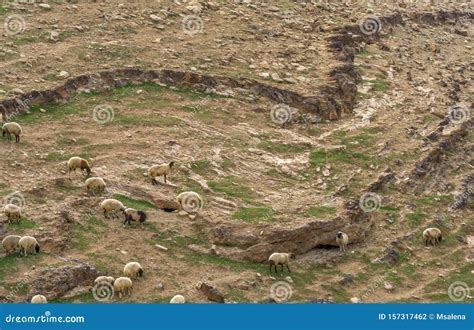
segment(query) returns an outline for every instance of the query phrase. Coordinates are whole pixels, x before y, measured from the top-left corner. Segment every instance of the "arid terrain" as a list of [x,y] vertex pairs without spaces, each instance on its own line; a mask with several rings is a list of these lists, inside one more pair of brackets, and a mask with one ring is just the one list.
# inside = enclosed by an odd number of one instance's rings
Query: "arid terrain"
[[[51,1],[39,4],[0,1],[0,93],[0,108],[4,121],[15,121],[23,127],[20,144],[3,138],[0,150],[0,190],[5,203],[21,205],[24,218],[10,225],[1,213],[0,240],[9,234],[34,236],[42,246],[39,254],[25,257],[0,251],[0,299],[5,302],[24,302],[41,293],[51,302],[94,302],[93,281],[99,275],[121,276],[125,263],[137,260],[143,267],[145,276],[133,283],[133,294],[125,298],[107,297],[104,302],[167,302],[178,293],[191,303],[209,303],[213,296],[195,288],[201,281],[213,286],[226,302],[350,303],[359,302],[474,302],[474,86],[474,18],[472,1],[398,1],[396,5],[386,1],[234,0]],[[98,205],[106,198],[116,198],[129,207],[145,210],[148,216],[143,228],[136,224],[124,228],[121,220],[105,219]],[[92,165],[92,175],[103,177],[108,186],[105,193],[91,196],[84,187],[86,177],[77,172],[69,179],[66,163],[71,156],[85,157]],[[197,215],[162,211],[181,191],[196,191],[205,203]],[[270,273],[267,259],[272,252],[291,252],[297,257],[290,261],[291,272]],[[148,167],[174,160],[175,164],[166,184],[153,185],[146,175]],[[421,236],[427,227],[440,227],[444,238],[439,245],[426,247]],[[348,251],[341,252],[335,240],[338,230],[349,234]]]

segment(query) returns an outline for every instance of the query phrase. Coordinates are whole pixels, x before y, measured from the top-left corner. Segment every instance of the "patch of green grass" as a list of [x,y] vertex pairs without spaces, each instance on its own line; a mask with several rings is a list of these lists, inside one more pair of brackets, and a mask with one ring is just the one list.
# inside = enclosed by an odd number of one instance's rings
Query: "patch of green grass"
[[62,298],[49,300],[48,303],[77,303],[75,302],[84,303],[97,303],[97,301],[93,296],[91,291],[69,298]]
[[228,268],[230,270],[240,272],[246,270],[252,270],[261,273],[263,273],[268,270],[267,266],[262,264],[234,260],[212,255],[205,255],[192,251],[191,251],[185,255],[185,259],[195,264],[199,264],[206,265],[210,264],[217,265]]
[[259,148],[266,151],[271,152],[269,153],[288,154],[299,153],[309,149],[309,146],[295,145],[283,143],[279,143],[270,141],[262,141],[256,146]]
[[191,170],[200,175],[204,176],[208,174],[210,170],[211,164],[212,163],[208,160],[198,160],[196,161],[192,161],[190,164]]
[[274,212],[271,208],[262,207],[258,207],[248,208],[240,207],[232,216],[232,218],[242,220],[247,222],[258,223],[264,221],[272,221]]
[[425,196],[421,198],[416,200],[415,203],[418,207],[430,207],[439,206],[440,203],[443,203],[443,205],[447,205],[452,201],[452,197],[448,195],[437,195],[435,196]]
[[9,10],[9,9],[2,6],[0,6],[0,15],[7,13]]
[[28,218],[22,217],[22,219],[18,222],[13,223],[8,225],[9,230],[16,233],[17,234],[24,234],[28,229],[32,229],[40,227],[39,226],[36,222]]
[[127,115],[116,114],[114,120],[106,124],[107,125],[116,123],[124,125],[132,125],[155,126],[161,127],[178,126],[184,126],[184,121],[176,117],[163,116],[158,114],[153,115],[144,117],[139,116]]
[[474,278],[472,275],[471,271],[474,266],[474,262],[470,262],[458,268],[453,271],[446,277],[441,278],[437,278],[424,287],[424,292],[428,293],[435,292],[446,292],[451,284],[455,282],[461,282],[466,283],[469,288],[474,287]]
[[385,92],[390,87],[390,83],[388,81],[380,79],[376,79],[374,80],[365,80],[362,82],[366,85],[372,86],[371,87],[371,91],[378,92]]
[[317,207],[311,207],[306,211],[306,215],[310,217],[324,216],[327,215],[335,215],[337,211],[335,207],[325,206],[319,206]]
[[222,161],[221,165],[222,169],[227,170],[231,168],[234,168],[235,167],[235,163],[232,160],[226,159]]
[[[48,104],[40,106],[36,105],[32,105],[29,109],[29,114],[22,114],[18,115],[19,120],[23,123],[35,123],[48,121],[63,120],[65,116],[76,114],[83,113],[87,110],[73,102],[65,104]],[[46,110],[45,114],[40,112],[40,107]]]
[[329,163],[336,163],[355,164],[364,167],[368,167],[370,163],[374,163],[374,159],[370,155],[366,155],[361,153],[354,152],[350,152],[346,150],[315,150],[310,152],[310,165],[313,167],[321,167]]
[[60,136],[62,137],[58,137],[56,144],[59,146],[57,147],[63,147],[77,145],[85,145],[89,144],[89,140],[85,138],[77,138],[73,136]]
[[218,181],[209,181],[208,184],[210,188],[216,192],[224,193],[227,196],[231,198],[239,198],[245,201],[251,202],[255,194],[250,188],[242,184],[241,179],[233,176],[228,176],[223,178]]
[[125,206],[132,208],[134,208],[140,210],[144,210],[152,208],[155,208],[155,205],[148,201],[135,199],[119,194],[116,194],[112,197],[122,202]]
[[338,284],[330,284],[332,285],[326,284],[321,285],[332,294],[334,302],[339,303],[349,302],[349,296],[347,290],[342,286]]
[[416,210],[415,212],[407,214],[406,217],[406,218],[409,222],[409,224],[411,227],[415,227],[420,225],[422,221],[426,218],[426,214],[419,210]]
[[4,279],[5,275],[12,273],[16,271],[18,262],[21,258],[20,258],[15,255],[10,255],[2,258],[0,258],[0,279]]

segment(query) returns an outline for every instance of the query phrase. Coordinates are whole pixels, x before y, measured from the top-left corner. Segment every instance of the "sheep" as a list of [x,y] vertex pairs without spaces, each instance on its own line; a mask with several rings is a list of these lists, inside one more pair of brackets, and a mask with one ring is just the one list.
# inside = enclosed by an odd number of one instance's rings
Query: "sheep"
[[106,218],[110,218],[109,214],[113,214],[115,218],[117,210],[118,211],[125,212],[126,208],[121,202],[115,199],[105,199],[105,200],[101,202],[100,207],[103,211],[105,219]]
[[143,275],[143,269],[139,263],[137,262],[130,262],[126,264],[123,271],[124,276],[133,279],[144,276]]
[[424,230],[422,235],[425,243],[425,246],[429,246],[427,245],[430,244],[434,246],[438,244],[442,241],[442,233],[440,229],[433,227],[432,228],[428,228]]
[[112,286],[115,280],[114,277],[108,276],[100,276],[95,279],[94,283],[100,285],[110,285]]
[[143,211],[139,211],[133,208],[128,208],[124,210],[125,215],[125,219],[123,224],[124,226],[128,223],[129,227],[130,226],[132,221],[135,222],[139,221],[141,226],[143,229],[143,225],[147,217],[146,213]]
[[18,206],[14,204],[9,204],[5,205],[3,210],[5,215],[6,215],[9,223],[14,222],[12,221],[17,220],[19,222],[21,218],[21,208]]
[[188,192],[183,192],[179,194],[176,198],[177,203],[181,206],[181,209],[189,213],[197,213],[203,206],[203,201],[199,194],[196,193],[191,191],[186,191]]
[[122,298],[122,295],[126,295],[131,294],[133,286],[132,280],[130,278],[126,277],[118,277],[114,282],[114,291],[119,294],[119,298]]
[[13,252],[15,252],[18,250],[19,246],[19,242],[21,238],[21,236],[15,235],[7,235],[2,241],[2,245],[6,253],[6,255],[8,255]]
[[339,231],[336,236],[336,242],[339,246],[340,247],[340,251],[345,252],[346,250],[349,239],[347,234],[340,231]]
[[186,302],[184,296],[180,295],[176,295],[170,300],[170,304],[184,304]]
[[269,258],[268,261],[270,265],[270,274],[272,270],[272,266],[276,267],[275,268],[275,273],[279,273],[277,271],[277,266],[281,264],[281,271],[283,271],[284,264],[285,265],[286,265],[289,272],[291,272],[290,268],[289,267],[289,260],[291,259],[295,259],[295,255],[291,253],[272,253]]
[[31,302],[33,304],[46,304],[47,302],[47,300],[45,296],[43,295],[36,295],[32,297]]
[[153,185],[157,184],[156,179],[156,177],[163,176],[164,176],[164,181],[165,185],[167,183],[166,176],[169,175],[170,171],[174,164],[173,160],[171,163],[165,164],[155,165],[149,168],[148,171],[148,176],[151,177],[152,182],[152,186]]
[[71,157],[68,161],[67,163],[69,176],[70,178],[71,172],[75,172],[79,168],[84,175],[84,171],[88,177],[89,174],[90,176],[91,170],[90,166],[88,162],[88,161],[82,158],[78,157]]
[[104,180],[102,178],[98,177],[90,177],[85,181],[85,185],[88,191],[93,193],[94,194],[97,192],[101,193],[106,189],[106,185]]
[[20,125],[18,123],[14,122],[8,122],[10,123],[5,123],[2,127],[2,134],[3,138],[6,134],[9,141],[10,139],[11,141],[11,134],[15,135],[15,142],[18,143],[20,142],[20,136],[22,133],[22,129]]
[[28,236],[23,236],[19,241],[20,252],[24,252],[24,256],[27,256],[27,252],[33,250],[35,254],[39,253],[40,251],[40,246],[36,239],[34,237]]

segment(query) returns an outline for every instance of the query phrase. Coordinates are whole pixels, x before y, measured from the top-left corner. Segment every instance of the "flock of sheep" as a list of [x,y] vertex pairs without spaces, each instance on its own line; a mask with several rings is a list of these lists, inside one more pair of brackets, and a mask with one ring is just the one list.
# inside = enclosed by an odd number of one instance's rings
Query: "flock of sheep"
[[[137,279],[143,275],[143,269],[138,262],[130,262],[124,266],[123,276],[116,279],[110,276],[99,276],[95,281],[95,285],[109,285],[120,297],[131,294],[133,284],[132,280]],[[131,222],[138,222],[142,227],[148,216],[144,211],[126,207],[123,203],[115,199],[105,199],[99,206],[103,213],[105,218],[119,218],[121,213],[124,217],[123,225],[131,225]],[[34,237],[28,236],[8,235],[1,241],[7,255],[18,251],[26,257],[28,252],[39,253],[40,245]],[[196,192],[183,192],[177,196],[176,200],[182,210],[195,214],[202,206],[202,199]],[[277,252],[271,254],[268,260],[271,274],[273,268],[278,273],[277,266],[281,266],[281,272],[285,267],[291,272],[289,265],[290,259],[294,259],[295,255],[291,253],[281,253]],[[92,173],[90,164],[87,160],[79,157],[72,157],[66,162],[69,176],[78,169],[87,176]],[[157,183],[157,178],[163,176],[165,182],[175,162],[151,166],[148,170],[148,175],[151,179],[153,185]],[[105,192],[106,182],[100,177],[88,177],[84,183],[87,191],[93,194]],[[11,135],[15,135],[15,140],[18,144],[23,130],[17,122],[4,123],[1,134],[11,140]],[[428,228],[423,233],[423,239],[426,246],[439,244],[442,239],[442,232],[437,228]],[[3,210],[9,223],[21,221],[21,208],[14,204],[6,204]],[[350,239],[346,233],[340,231],[335,235],[335,240],[341,252],[345,252]],[[31,303],[47,303],[47,299],[42,295],[36,295],[31,299]],[[181,295],[175,295],[169,303],[185,303],[185,298]],[[187,207],[189,198],[196,200],[199,206],[196,210],[193,203],[192,212]],[[179,210],[172,208],[162,208],[167,212],[173,212]]]

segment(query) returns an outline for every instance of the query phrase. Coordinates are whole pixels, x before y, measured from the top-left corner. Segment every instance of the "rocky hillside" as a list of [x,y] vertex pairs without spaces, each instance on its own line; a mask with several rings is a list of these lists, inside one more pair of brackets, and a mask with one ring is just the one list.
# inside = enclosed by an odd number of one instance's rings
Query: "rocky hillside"
[[[474,184],[473,15],[471,2],[426,4],[418,1],[402,1],[395,5],[380,1],[201,1],[193,0],[80,3],[63,1],[35,4],[4,0],[0,5],[0,20],[4,21],[0,49],[0,106],[3,122],[14,121],[23,126],[20,144],[3,137],[1,152],[0,188],[4,205],[12,203],[22,207],[22,220],[9,224],[5,215],[0,216],[0,240],[9,235],[34,236],[42,247],[38,255],[0,252],[0,300],[7,302],[29,301],[34,294],[42,294],[54,302],[166,302],[179,293],[189,302],[472,302],[474,245],[473,188]],[[132,260],[141,263],[145,277],[133,282],[133,294],[121,299],[108,288],[98,291],[93,282],[98,275],[122,276],[123,266]],[[146,224],[123,227],[121,219],[106,219],[98,206],[106,198],[116,198],[128,207],[146,211]],[[101,195],[88,193],[81,173],[68,175],[66,161],[75,155],[89,160],[93,176],[103,177],[108,187]],[[176,195],[191,190],[202,196],[203,205],[199,212],[165,212],[163,208],[177,208]],[[274,252],[294,253],[287,270],[270,273],[267,258]],[[149,166],[175,161],[166,184],[161,176],[155,186],[147,175]],[[425,246],[421,233],[428,227],[439,227],[444,237],[438,246]],[[335,236],[340,230],[350,237],[347,252],[340,251]]]

